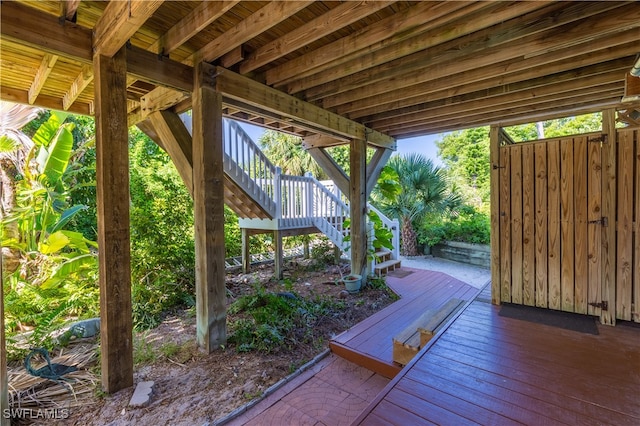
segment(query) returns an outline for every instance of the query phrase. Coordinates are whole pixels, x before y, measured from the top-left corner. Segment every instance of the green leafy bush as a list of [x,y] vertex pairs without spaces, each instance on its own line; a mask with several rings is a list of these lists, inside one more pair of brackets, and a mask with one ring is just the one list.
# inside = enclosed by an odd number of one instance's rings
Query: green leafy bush
[[437,217],[431,217],[424,221],[419,229],[419,234],[418,239],[420,244],[431,246],[435,245],[443,241],[454,241],[479,244],[490,244],[490,219],[488,215],[471,206],[467,206],[460,207],[458,215],[445,218]]

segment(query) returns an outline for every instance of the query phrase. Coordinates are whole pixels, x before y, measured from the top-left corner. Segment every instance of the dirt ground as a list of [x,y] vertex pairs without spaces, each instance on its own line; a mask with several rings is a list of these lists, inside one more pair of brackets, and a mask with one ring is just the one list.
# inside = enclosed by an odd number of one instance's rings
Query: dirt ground
[[317,318],[313,327],[313,338],[307,342],[301,341],[291,347],[281,347],[271,353],[249,352],[239,353],[233,344],[208,355],[198,351],[195,341],[195,319],[192,311],[181,311],[167,317],[159,327],[136,335],[134,342],[136,364],[133,382],[155,381],[154,391],[150,404],[144,408],[129,408],[128,404],[134,388],[124,390],[111,395],[96,395],[93,404],[70,410],[70,416],[63,424],[84,425],[200,425],[219,420],[241,406],[262,395],[265,390],[303,365],[325,350],[331,337],[343,331],[386,306],[394,300],[393,294],[384,289],[366,288],[356,294],[347,294],[343,286],[334,282],[341,277],[336,266],[330,266],[311,273],[307,260],[287,266],[284,280],[279,282],[273,279],[273,269],[268,266],[258,267],[252,274],[228,274],[227,281],[229,304],[241,296],[252,292],[257,282],[270,292],[292,292],[308,300],[320,296],[342,302],[342,308],[334,310],[321,318]]

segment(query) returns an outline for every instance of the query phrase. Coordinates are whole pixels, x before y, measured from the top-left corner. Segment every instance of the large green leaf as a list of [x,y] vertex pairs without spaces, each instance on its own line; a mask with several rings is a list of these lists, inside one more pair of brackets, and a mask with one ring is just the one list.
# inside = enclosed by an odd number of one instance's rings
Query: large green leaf
[[52,254],[57,252],[68,246],[70,242],[69,238],[61,232],[56,232],[51,234],[43,241],[39,244],[39,251],[43,254]]
[[83,205],[75,205],[68,209],[67,209],[62,213],[60,218],[53,226],[53,227],[48,231],[52,233],[60,230],[78,213],[83,210],[87,209],[87,206]]
[[36,145],[48,147],[57,133],[62,124],[69,114],[62,112],[56,111],[51,113],[51,115],[47,121],[40,125],[40,126],[32,138]]
[[0,153],[7,153],[15,151],[18,145],[18,143],[13,139],[5,135],[1,135],[0,138]]
[[95,268],[97,264],[96,255],[90,253],[86,253],[69,259],[61,264],[56,268],[54,270],[48,279],[42,284],[41,289],[48,289],[56,286],[66,278],[75,273],[83,269],[90,268]]
[[72,152],[73,144],[73,137],[69,127],[73,126],[63,125],[59,129],[51,143],[49,150],[49,154],[43,168],[43,172],[47,177],[49,183],[53,185],[58,181],[66,169]]

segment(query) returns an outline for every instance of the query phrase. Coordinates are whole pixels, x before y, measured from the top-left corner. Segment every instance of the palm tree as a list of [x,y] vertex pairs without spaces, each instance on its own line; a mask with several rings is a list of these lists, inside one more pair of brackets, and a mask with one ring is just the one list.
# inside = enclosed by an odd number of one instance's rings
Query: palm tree
[[281,168],[283,173],[290,175],[301,176],[310,171],[316,179],[326,179],[327,177],[323,170],[303,148],[301,138],[271,130],[267,130],[260,138],[259,143],[263,148],[267,157],[277,166]]
[[378,202],[383,212],[398,219],[401,225],[401,251],[404,256],[418,256],[417,235],[414,226],[427,215],[444,213],[448,209],[453,209],[459,202],[459,196],[449,190],[441,168],[434,166],[433,162],[420,154],[415,153],[405,156],[393,156],[387,165],[397,173],[401,190],[399,194],[393,199],[384,198],[377,194]]

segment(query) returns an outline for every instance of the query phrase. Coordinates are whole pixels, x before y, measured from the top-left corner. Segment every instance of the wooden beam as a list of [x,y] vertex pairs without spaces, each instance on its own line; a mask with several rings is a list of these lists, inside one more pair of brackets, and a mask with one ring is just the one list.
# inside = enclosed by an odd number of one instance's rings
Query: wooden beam
[[36,100],[55,64],[57,62],[58,56],[50,54],[45,53],[45,54],[35,75],[32,83],[29,89],[28,94],[28,98],[29,104],[33,105]]
[[320,166],[343,194],[349,197],[351,192],[350,187],[349,178],[344,171],[323,148],[308,148],[307,151],[311,156]]
[[[0,99],[11,102],[29,105],[28,98],[29,95],[27,91],[18,90],[18,89],[1,86],[0,89]],[[44,108],[62,111],[64,111],[63,102],[59,99],[61,98],[40,94],[37,99],[36,105]],[[82,115],[93,115],[92,109],[90,105],[86,103],[75,102],[66,110],[70,112]]]
[[278,1],[274,2],[270,2],[247,18],[235,25],[228,31],[210,42],[188,58],[185,63],[192,65],[201,60],[206,62],[210,62],[217,59],[234,48],[248,41],[284,20],[309,5],[312,1],[287,1],[281,2]]
[[457,8],[462,8],[463,4],[445,6],[430,2],[419,2],[415,6],[403,10],[372,25],[367,26],[349,35],[281,65],[268,70],[265,75],[267,84],[272,85],[281,85],[292,79],[306,77],[311,69],[314,74],[350,58],[349,55],[367,48],[393,35],[400,35],[404,33],[411,33],[411,30],[430,22],[432,14],[440,14],[434,11],[439,9],[446,13],[450,13]]
[[239,0],[231,1],[204,1],[202,2],[151,45],[147,50],[160,54],[167,55],[182,45],[225,13],[238,3]]
[[602,112],[602,132],[607,138],[607,142],[602,144],[602,217],[608,218],[608,226],[602,226],[602,300],[608,302],[608,309],[600,309],[600,320],[602,324],[611,325],[616,325],[616,227],[617,214],[616,210],[617,190],[617,133],[615,127],[615,109],[608,109]]
[[[485,29],[479,39],[489,44],[504,41],[499,35],[495,35],[498,31],[494,26],[498,24],[505,25],[507,21],[522,14],[530,13],[545,6],[546,2],[519,2],[515,4],[500,2],[481,2],[468,4],[462,9],[454,4],[450,4],[451,13],[433,14],[428,22],[410,32],[415,37],[407,38],[407,34],[403,33],[385,40],[359,52],[352,53],[350,60],[319,71],[313,69],[313,74],[305,77],[297,76],[287,84],[287,92],[293,94],[327,83],[334,91],[336,86],[335,81],[361,70],[367,70],[397,60],[402,61],[413,54],[424,57],[424,51],[435,46],[445,46],[451,43],[460,43],[460,39],[465,35],[478,33]],[[464,40],[462,44],[468,49],[480,49],[483,44],[475,40],[471,41]],[[379,48],[372,51],[378,44]]]
[[265,110],[272,111],[295,120],[301,123],[307,123],[323,130],[327,133],[354,139],[366,140],[373,145],[386,148],[395,149],[395,139],[371,129],[367,129],[363,125],[301,100],[248,78],[220,67],[216,67],[216,89],[226,97],[238,100]]
[[80,95],[93,80],[94,77],[93,72],[93,67],[86,64],[82,66],[82,67],[80,72],[73,82],[71,86],[68,91],[64,94],[62,102],[63,108],[65,111],[69,109]]
[[368,199],[372,191],[376,184],[381,172],[383,168],[386,164],[394,151],[390,149],[381,148],[377,148],[373,156],[367,165],[366,172],[366,199]]
[[350,228],[351,246],[350,250],[351,254],[351,272],[362,275],[364,281],[368,273],[367,251],[368,249],[366,215],[367,204],[366,191],[366,150],[367,146],[365,140],[354,140],[351,142],[350,151],[350,188],[349,195],[350,219],[351,223]]
[[490,131],[490,220],[491,224],[490,235],[491,257],[490,261],[491,265],[491,297],[493,305],[500,305],[501,301],[501,272],[500,233],[500,172],[501,168],[500,155],[500,136],[501,128],[497,126],[491,126]]
[[93,48],[95,53],[107,56],[111,56],[123,46],[153,14],[162,4],[164,0],[130,0],[126,1],[113,1],[108,3],[93,30]]
[[190,98],[191,93],[170,89],[163,87],[159,87],[144,95],[140,100],[141,111],[140,120],[144,119],[154,112],[164,110],[172,106]]
[[193,154],[192,139],[191,135],[180,118],[177,114],[169,111],[158,111],[149,116],[150,122],[159,138],[162,142],[163,149],[168,153],[191,195],[193,196]]
[[128,56],[127,67],[129,75],[134,78],[176,90],[190,92],[193,90],[193,68],[183,64],[155,54],[146,50],[132,46],[128,46]]
[[78,7],[80,4],[81,0],[61,0],[62,15],[67,21],[76,22],[76,15]]
[[393,1],[375,1],[371,2],[353,1],[342,4],[275,40],[262,46],[253,52],[249,56],[240,66],[240,73],[245,74],[271,62],[291,52],[309,44],[341,28],[359,20],[395,2]]
[[199,63],[194,71],[193,114],[193,183],[196,266],[196,314],[197,338],[199,345],[209,353],[222,345],[226,344],[226,304],[224,230],[224,197],[222,95],[214,91],[216,69],[205,63]]
[[239,45],[232,50],[223,55],[220,59],[220,65],[226,68],[229,68],[238,63],[244,60],[244,50],[242,45]]
[[96,162],[98,242],[100,248],[99,265],[101,330],[100,329],[102,386],[106,392],[112,393],[133,385],[132,307],[131,294],[129,203],[129,173],[126,80],[126,53],[124,48],[111,57],[96,54],[94,73],[96,77],[95,92],[96,112],[95,116],[96,138]]

